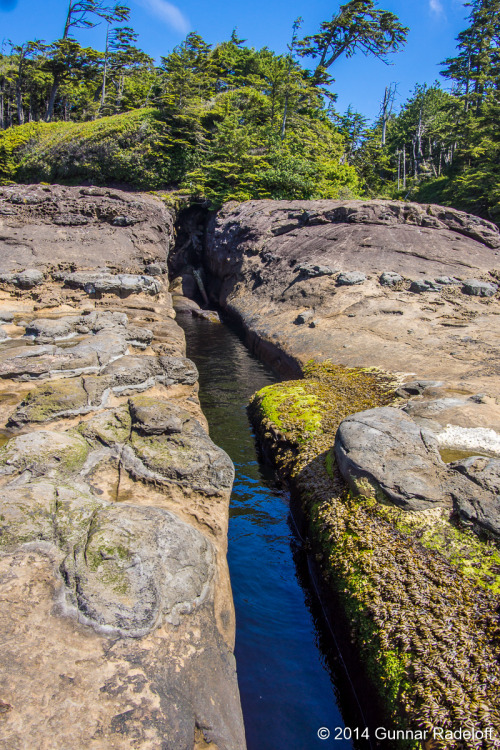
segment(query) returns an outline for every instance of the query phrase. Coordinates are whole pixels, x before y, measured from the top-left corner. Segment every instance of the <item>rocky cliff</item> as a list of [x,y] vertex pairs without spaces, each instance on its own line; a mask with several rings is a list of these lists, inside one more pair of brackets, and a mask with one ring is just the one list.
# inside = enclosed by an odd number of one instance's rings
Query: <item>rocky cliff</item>
[[2,639],[0,678],[0,744],[5,748],[139,748],[243,750],[245,743],[234,661],[234,613],[225,554],[229,499],[234,469],[227,455],[212,443],[197,398],[197,369],[185,356],[184,335],[175,322],[165,269],[172,236],[172,217],[159,200],[100,188],[2,187],[0,194],[0,461],[0,615]]

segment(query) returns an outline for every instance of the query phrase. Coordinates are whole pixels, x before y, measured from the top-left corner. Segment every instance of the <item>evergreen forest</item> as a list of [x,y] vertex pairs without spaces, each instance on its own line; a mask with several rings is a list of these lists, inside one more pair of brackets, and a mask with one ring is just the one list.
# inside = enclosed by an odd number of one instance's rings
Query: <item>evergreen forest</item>
[[[396,106],[396,84],[382,91],[379,116],[374,123],[354,110],[336,111],[335,61],[359,53],[388,61],[404,47],[408,32],[396,15],[380,7],[376,0],[349,0],[310,37],[301,35],[301,18],[292,25],[287,55],[250,47],[234,30],[229,40],[210,46],[198,33],[189,33],[181,44],[156,62],[140,47],[127,4],[108,5],[106,0],[68,0],[66,17],[61,19],[62,37],[56,40],[10,41],[0,51],[0,182],[89,182],[124,185],[209,201],[214,207],[228,200],[386,197],[454,205],[500,223],[500,0],[472,0],[466,4],[467,18],[457,39],[456,56],[442,61],[439,82],[417,85],[408,100]],[[103,31],[103,49],[82,46],[75,38],[75,31],[99,25]]]

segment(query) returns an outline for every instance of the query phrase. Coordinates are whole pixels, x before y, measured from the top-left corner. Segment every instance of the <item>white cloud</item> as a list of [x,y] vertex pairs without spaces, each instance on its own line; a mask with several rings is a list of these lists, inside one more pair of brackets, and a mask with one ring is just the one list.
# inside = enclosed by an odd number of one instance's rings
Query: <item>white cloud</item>
[[138,0],[136,1],[152,14],[164,22],[172,28],[184,34],[188,32],[190,28],[190,23],[186,16],[174,5],[166,0]]
[[441,0],[429,0],[429,6],[431,13],[432,13],[436,16],[440,16],[444,15],[444,8],[442,4]]

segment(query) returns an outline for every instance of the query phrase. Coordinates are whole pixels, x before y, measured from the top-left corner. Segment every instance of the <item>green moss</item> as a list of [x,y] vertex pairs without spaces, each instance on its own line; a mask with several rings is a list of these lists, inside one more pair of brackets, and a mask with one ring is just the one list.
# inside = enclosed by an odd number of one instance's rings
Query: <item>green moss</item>
[[132,556],[130,550],[120,545],[100,544],[87,550],[86,557],[87,564],[90,570],[95,573],[102,584],[109,587],[116,593],[120,595],[126,595],[130,589],[130,585],[127,577],[126,568]]
[[86,408],[88,401],[88,397],[80,379],[68,379],[46,384],[30,391],[16,411],[12,418],[14,423],[30,422],[35,423],[43,423],[57,418],[67,412],[77,411]]
[[74,431],[68,431],[67,435],[69,439],[63,442],[52,443],[48,438],[45,446],[41,447],[37,440],[32,447],[28,444],[21,449],[17,437],[13,438],[0,449],[0,465],[9,464],[16,467],[19,471],[36,468],[45,472],[49,466],[61,475],[73,474],[79,471],[86,460],[90,450],[90,444]]
[[318,405],[320,401],[319,395],[314,392],[314,386],[310,384],[282,383],[276,385],[268,386],[261,390],[262,397],[261,406],[264,415],[279,428],[286,426],[294,430],[313,433],[318,431],[321,427],[321,410]]
[[87,421],[83,422],[78,426],[77,431],[89,440],[98,440],[107,445],[119,444],[127,441],[130,435],[131,427],[131,416],[128,408],[125,406],[110,410],[103,411]]
[[329,477],[333,479],[334,473],[335,459],[333,451],[329,451],[325,457],[325,467]]

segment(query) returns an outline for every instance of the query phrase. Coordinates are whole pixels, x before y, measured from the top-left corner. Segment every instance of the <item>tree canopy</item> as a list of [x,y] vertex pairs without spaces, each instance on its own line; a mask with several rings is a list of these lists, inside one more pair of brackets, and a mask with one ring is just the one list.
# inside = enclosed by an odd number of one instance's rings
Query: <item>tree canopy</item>
[[[50,43],[38,39],[11,44],[0,53],[0,179],[91,179],[99,181],[127,181],[148,188],[166,187],[217,203],[232,198],[307,198],[369,196],[420,199],[452,204],[500,221],[500,156],[499,151],[500,77],[500,0],[470,0],[466,27],[458,34],[456,55],[442,62],[441,77],[447,85],[419,83],[398,109],[395,83],[380,91],[380,117],[372,123],[350,107],[345,113],[336,111],[332,71],[337,60],[360,53],[386,61],[405,44],[408,31],[394,14],[378,6],[376,0],[351,0],[339,6],[330,20],[322,22],[317,33],[300,38],[301,18],[294,22],[287,54],[249,47],[234,29],[229,39],[213,46],[194,32],[157,63],[140,48],[127,5],[99,0],[68,0],[63,37]],[[85,47],[73,37],[73,31],[102,25],[102,50]],[[315,62],[312,71],[303,67],[308,58]]]

